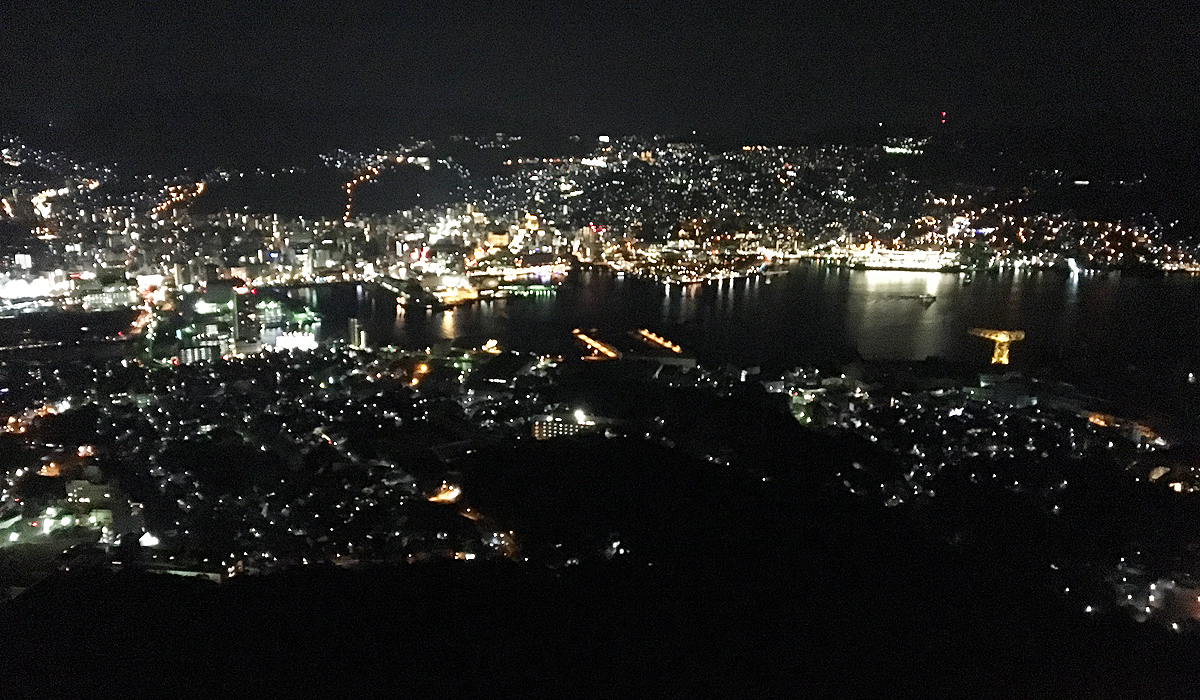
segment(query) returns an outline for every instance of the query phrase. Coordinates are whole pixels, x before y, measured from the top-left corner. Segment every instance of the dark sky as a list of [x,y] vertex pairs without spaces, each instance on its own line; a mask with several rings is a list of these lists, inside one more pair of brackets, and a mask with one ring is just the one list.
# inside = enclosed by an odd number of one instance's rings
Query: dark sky
[[1083,2],[915,1],[810,3],[598,2],[308,2],[278,9],[254,9],[249,2],[134,3],[7,0],[0,11],[0,127],[108,160],[184,162],[278,159],[335,146],[387,145],[405,136],[464,132],[569,133],[698,132],[744,141],[864,135],[882,120],[888,132],[921,132],[933,128],[942,109],[955,133],[1065,143],[1077,147],[1179,156],[1181,142],[1195,148],[1200,117],[1200,13],[1187,2]]

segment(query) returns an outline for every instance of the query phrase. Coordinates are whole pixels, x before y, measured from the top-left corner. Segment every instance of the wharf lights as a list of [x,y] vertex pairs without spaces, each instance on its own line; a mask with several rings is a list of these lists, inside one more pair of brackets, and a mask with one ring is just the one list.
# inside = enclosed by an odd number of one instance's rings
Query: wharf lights
[[591,355],[585,357],[585,359],[589,358],[602,359],[619,359],[620,353],[607,344],[590,337],[579,329],[574,329],[572,332],[575,337],[582,342],[592,351]]
[[646,342],[671,351],[678,354],[682,352],[682,348],[678,345],[646,329],[640,329],[637,334]]

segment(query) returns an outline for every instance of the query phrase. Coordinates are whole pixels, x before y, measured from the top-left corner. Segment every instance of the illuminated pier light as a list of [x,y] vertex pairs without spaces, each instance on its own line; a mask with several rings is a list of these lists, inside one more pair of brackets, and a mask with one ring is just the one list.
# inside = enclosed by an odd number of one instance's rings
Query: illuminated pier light
[[638,332],[639,337],[647,343],[666,349],[678,354],[682,352],[682,348],[678,345],[646,329],[640,329]]
[[620,353],[611,346],[587,335],[579,329],[575,329],[571,332],[574,336],[592,350],[592,354],[584,357],[584,359],[619,359]]

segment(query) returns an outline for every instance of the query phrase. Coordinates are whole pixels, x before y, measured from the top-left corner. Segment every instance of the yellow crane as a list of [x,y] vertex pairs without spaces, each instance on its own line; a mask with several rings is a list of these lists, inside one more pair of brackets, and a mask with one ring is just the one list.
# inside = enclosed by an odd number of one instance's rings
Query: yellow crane
[[1015,330],[1009,331],[978,328],[971,328],[968,333],[976,336],[993,341],[995,345],[991,361],[992,364],[1009,364],[1009,350],[1010,344],[1025,339],[1025,333],[1021,330]]

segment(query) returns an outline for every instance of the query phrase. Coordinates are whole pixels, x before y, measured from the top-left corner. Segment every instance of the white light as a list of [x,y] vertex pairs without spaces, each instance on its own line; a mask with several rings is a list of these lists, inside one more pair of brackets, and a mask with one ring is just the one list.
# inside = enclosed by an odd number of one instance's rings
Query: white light
[[574,417],[578,423],[583,423],[586,419],[586,415],[584,411],[580,409],[576,409],[574,413]]
[[147,531],[138,540],[140,545],[144,547],[155,547],[160,543],[159,539]]
[[9,534],[9,539],[8,537],[9,542],[16,542],[19,538],[19,537],[18,533],[14,532]]
[[213,304],[204,300],[197,300],[194,305],[194,311],[199,314],[207,314],[220,312],[225,310],[225,306]]
[[303,350],[308,351],[315,350],[318,346],[314,334],[302,332],[287,332],[281,334],[276,338],[274,346],[276,350]]

